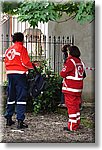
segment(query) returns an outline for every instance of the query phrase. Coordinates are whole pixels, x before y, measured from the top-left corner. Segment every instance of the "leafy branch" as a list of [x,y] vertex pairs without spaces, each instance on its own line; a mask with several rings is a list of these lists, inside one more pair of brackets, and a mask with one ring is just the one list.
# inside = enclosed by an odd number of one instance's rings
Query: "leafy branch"
[[[20,21],[28,21],[31,27],[32,25],[34,29],[36,25],[37,26],[38,26],[38,22],[42,22],[44,23],[50,21],[58,21],[62,17],[63,13],[65,13],[71,18],[69,19],[74,19],[78,22],[82,24],[86,22],[90,22],[94,20],[95,16],[95,2],[93,1],[83,1],[79,2],[71,1],[63,3],[54,2],[40,1],[37,2],[28,0],[24,0],[23,3],[11,2],[2,2],[2,11],[3,13],[12,14],[12,15],[17,14]],[[60,22],[60,23],[63,22],[70,20],[68,19],[65,20]]]

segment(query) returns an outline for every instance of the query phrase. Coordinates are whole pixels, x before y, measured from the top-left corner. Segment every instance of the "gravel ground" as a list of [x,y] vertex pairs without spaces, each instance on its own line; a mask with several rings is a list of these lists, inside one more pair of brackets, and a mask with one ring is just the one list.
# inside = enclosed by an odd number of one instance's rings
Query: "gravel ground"
[[[67,116],[60,114],[55,113],[42,115],[34,115],[31,113],[27,113],[26,116],[25,122],[27,123],[29,127],[27,129],[21,130],[17,130],[16,125],[17,127],[17,122],[11,127],[6,127],[5,125],[5,121],[2,117],[3,121],[3,127],[4,125],[2,136],[2,143],[95,143],[95,130],[93,125],[93,127],[88,127],[87,124],[85,125],[81,123],[81,128],[76,131],[69,132],[65,131],[63,131],[63,127],[67,125]],[[93,124],[94,125],[94,111],[93,107],[91,107],[87,106],[89,107],[84,107],[81,113],[81,116],[87,119],[87,121]],[[16,120],[15,117],[14,115],[13,120],[17,121]]]

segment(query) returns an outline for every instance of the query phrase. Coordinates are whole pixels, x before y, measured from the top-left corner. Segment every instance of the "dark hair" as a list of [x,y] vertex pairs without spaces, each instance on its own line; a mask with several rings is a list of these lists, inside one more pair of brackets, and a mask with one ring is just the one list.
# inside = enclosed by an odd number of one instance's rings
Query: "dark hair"
[[13,43],[18,42],[23,42],[24,38],[24,37],[23,33],[19,32],[16,32],[16,34],[15,32],[13,36],[12,34],[12,41]]
[[61,50],[63,52],[65,52],[69,49],[66,49],[70,47],[70,44],[67,44],[66,46],[65,44]]
[[76,46],[73,46],[69,47],[69,54],[74,57],[79,58],[81,54],[79,48]]

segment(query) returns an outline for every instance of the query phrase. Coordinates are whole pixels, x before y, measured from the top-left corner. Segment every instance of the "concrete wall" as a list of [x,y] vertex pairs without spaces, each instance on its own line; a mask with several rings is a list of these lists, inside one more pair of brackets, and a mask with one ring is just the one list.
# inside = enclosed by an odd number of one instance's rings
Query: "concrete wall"
[[[63,22],[63,21],[68,19],[68,16],[64,14],[62,18],[57,22],[49,22],[48,29],[48,31],[49,35],[56,36],[67,36],[74,35],[75,41],[75,45],[78,46],[81,52],[81,57],[88,68],[89,67],[95,67],[95,38],[94,40],[95,35],[94,21],[90,23],[86,23],[83,25],[81,25],[74,20],[69,19],[68,21]],[[94,83],[95,85],[94,77],[95,71],[93,71],[87,70],[87,77],[84,81],[84,86],[83,95],[84,99],[89,100],[89,99],[93,101],[94,99]]]

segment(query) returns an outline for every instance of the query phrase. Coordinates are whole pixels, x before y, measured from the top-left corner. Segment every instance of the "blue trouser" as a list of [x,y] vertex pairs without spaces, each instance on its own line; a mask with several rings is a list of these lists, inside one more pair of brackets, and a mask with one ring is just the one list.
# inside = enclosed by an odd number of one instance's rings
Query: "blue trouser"
[[13,117],[12,116],[15,111],[15,107],[16,105],[17,120],[23,120],[25,119],[26,105],[27,89],[27,85],[26,74],[9,74],[7,75],[8,81],[8,87],[7,91],[8,95],[7,104],[5,116],[7,118]]
[[61,104],[65,104],[64,95],[65,94],[61,93],[61,103],[60,101]]

